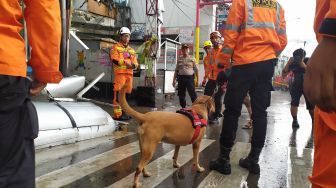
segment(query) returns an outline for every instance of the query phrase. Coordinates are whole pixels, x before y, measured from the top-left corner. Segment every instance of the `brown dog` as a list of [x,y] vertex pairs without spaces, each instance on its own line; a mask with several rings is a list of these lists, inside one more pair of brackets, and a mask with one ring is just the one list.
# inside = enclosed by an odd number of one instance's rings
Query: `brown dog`
[[[180,167],[177,161],[180,146],[184,146],[189,144],[193,136],[195,129],[193,128],[191,120],[185,115],[173,112],[154,111],[143,114],[136,111],[129,106],[125,98],[126,87],[124,86],[118,94],[119,103],[123,110],[139,122],[138,130],[141,158],[136,170],[134,180],[134,187],[140,187],[139,176],[142,171],[144,177],[148,177],[151,175],[146,171],[145,167],[153,156],[157,146],[161,141],[175,145],[175,150],[173,158],[173,166],[176,168]],[[214,112],[214,104],[213,99],[209,96],[199,96],[191,107],[197,113],[201,115],[204,119],[208,120],[208,114],[210,111]],[[198,160],[200,144],[206,130],[205,126],[200,129],[200,133],[193,143],[193,161],[198,172],[203,172],[204,168],[200,166]]]

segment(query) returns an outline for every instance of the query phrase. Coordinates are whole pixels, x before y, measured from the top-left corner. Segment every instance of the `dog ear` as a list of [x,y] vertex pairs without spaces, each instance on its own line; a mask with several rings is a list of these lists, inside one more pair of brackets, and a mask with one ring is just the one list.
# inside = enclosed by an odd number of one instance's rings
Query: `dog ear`
[[212,97],[210,97],[207,101],[206,107],[207,106],[209,112],[215,112],[215,105],[214,101]]

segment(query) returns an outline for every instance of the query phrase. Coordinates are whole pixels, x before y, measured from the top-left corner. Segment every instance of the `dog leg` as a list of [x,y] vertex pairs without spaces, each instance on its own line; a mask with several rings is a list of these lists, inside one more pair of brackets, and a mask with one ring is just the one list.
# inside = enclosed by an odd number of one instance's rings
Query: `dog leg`
[[[142,171],[143,175],[143,177],[149,177],[152,175],[146,170],[145,166]],[[140,151],[142,154],[142,143],[141,145],[142,141],[142,135],[138,134],[139,138],[139,143]]]
[[180,147],[181,146],[176,145],[175,148],[173,159],[173,167],[175,168],[179,168],[180,166],[181,165],[177,162],[178,154]]
[[155,151],[157,144],[157,142],[154,143],[147,138],[142,137],[139,141],[141,140],[144,141],[140,144],[141,148],[141,156],[140,161],[136,169],[134,178],[134,182],[133,187],[136,188],[140,187],[141,185],[140,181],[140,177],[139,177],[141,172],[145,172],[148,176],[149,173],[145,170],[144,169],[152,157]]
[[193,145],[192,148],[193,146],[193,159],[194,165],[196,168],[198,172],[203,172],[205,169],[199,165],[199,152],[201,141],[201,137],[198,142],[197,140]]

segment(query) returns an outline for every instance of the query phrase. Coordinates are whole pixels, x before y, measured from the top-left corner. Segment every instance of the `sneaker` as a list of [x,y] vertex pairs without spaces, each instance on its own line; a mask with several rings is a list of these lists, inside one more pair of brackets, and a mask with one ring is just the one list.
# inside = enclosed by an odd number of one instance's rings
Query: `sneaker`
[[299,128],[299,124],[297,120],[293,120],[292,124],[292,128]]

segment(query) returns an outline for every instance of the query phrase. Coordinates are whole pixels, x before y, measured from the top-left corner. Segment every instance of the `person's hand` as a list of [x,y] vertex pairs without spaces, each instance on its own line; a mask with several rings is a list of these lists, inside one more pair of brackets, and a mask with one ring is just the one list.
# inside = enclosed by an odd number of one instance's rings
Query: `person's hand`
[[35,96],[36,96],[45,88],[47,84],[39,82],[40,81],[34,80],[36,81],[33,81],[32,85],[29,92],[30,92],[30,95]]
[[132,63],[126,62],[125,63],[127,68],[129,69],[133,69]]
[[306,70],[304,82],[304,91],[309,101],[318,106],[322,110],[326,112],[336,112],[336,61],[335,57],[336,47],[336,39],[329,37],[324,37],[313,53],[308,63]]
[[174,80],[172,84],[174,88],[176,85],[176,80]]
[[204,79],[201,84],[202,87],[205,87],[206,83],[206,79]]

